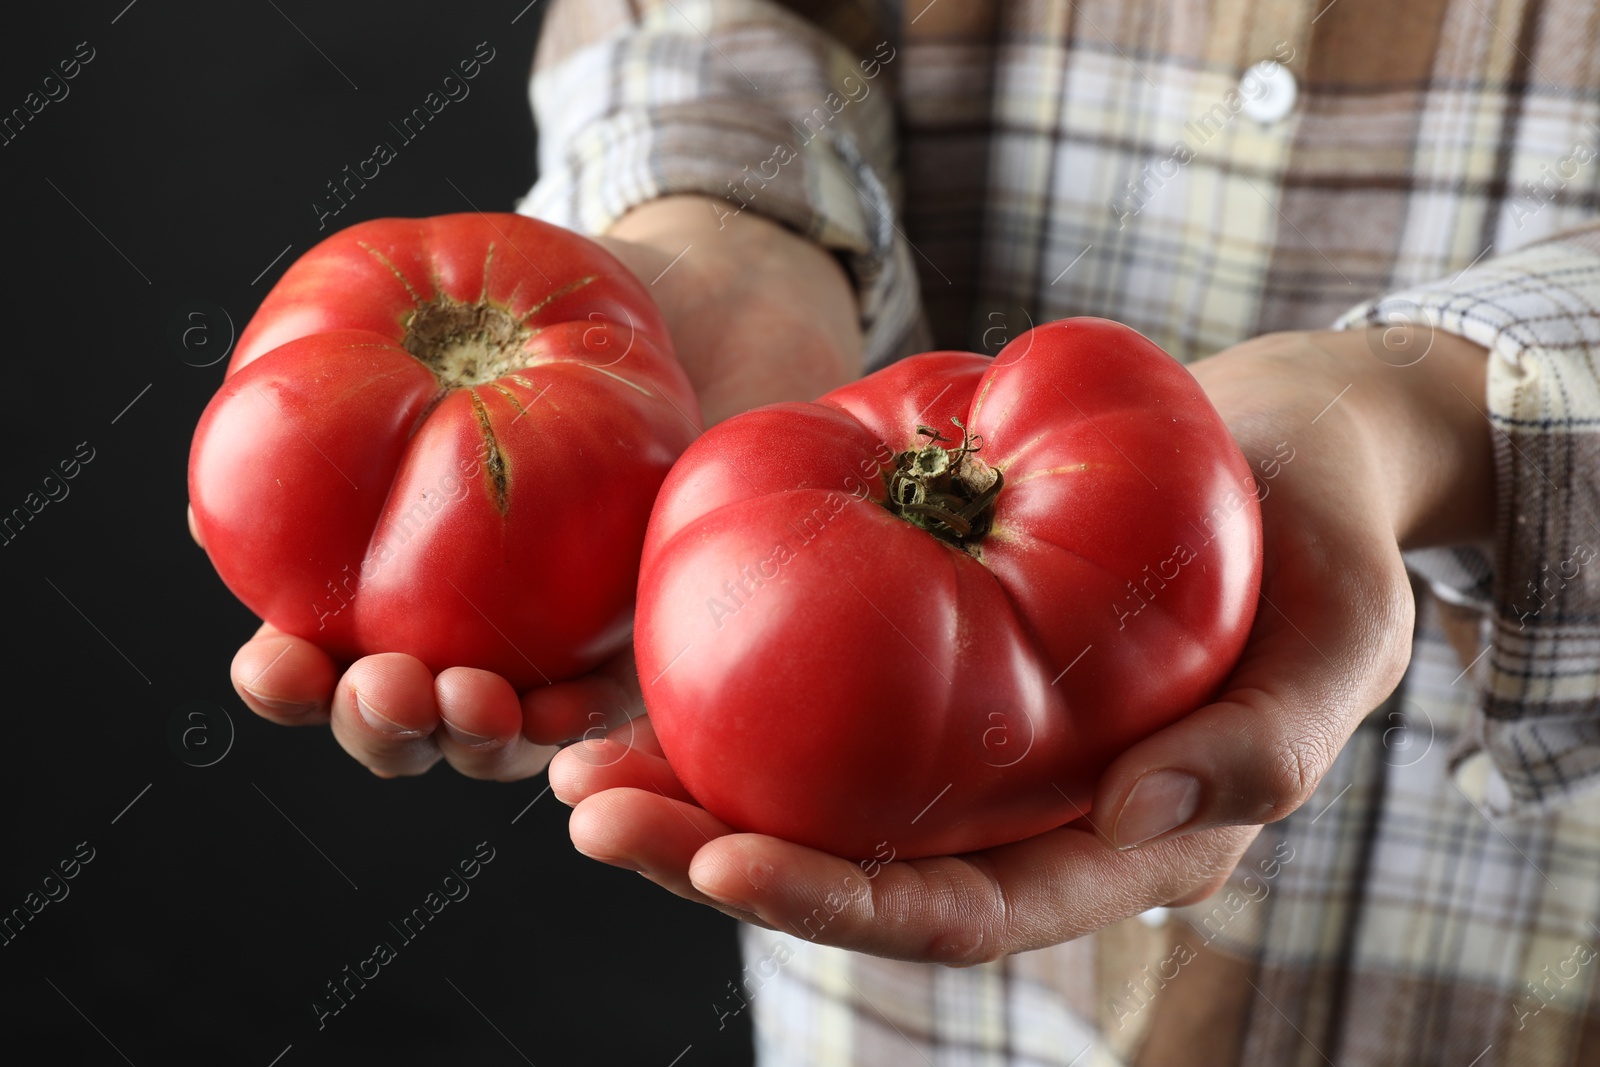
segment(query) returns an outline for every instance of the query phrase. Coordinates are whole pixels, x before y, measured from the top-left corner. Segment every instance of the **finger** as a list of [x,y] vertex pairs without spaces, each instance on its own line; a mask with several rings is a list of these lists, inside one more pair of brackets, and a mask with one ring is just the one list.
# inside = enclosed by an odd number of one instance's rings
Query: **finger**
[[[1251,642],[1222,699],[1195,712],[1123,753],[1100,779],[1093,809],[1099,830],[1118,848],[1130,848],[1167,837],[1217,826],[1259,824],[1284,818],[1309,798],[1361,719],[1393,690],[1409,656],[1411,601],[1385,591],[1407,591],[1406,583],[1383,576],[1332,577],[1317,591],[1279,582],[1262,602]],[[1368,584],[1370,588],[1352,591],[1352,584]],[[1279,609],[1295,611],[1294,622]]]
[[1214,886],[1233,868],[1259,827],[1214,830],[1124,854],[1109,849],[1092,833],[1063,828],[1015,844],[964,856],[859,864],[769,837],[741,835],[718,838],[701,849],[690,867],[692,887],[729,907],[750,911],[767,925],[821,943],[883,957],[966,966],[1065,941]]
[[[608,730],[600,739],[609,742],[618,742],[647,755],[664,759],[665,755],[651,721],[647,715],[640,715]],[[594,742],[596,738],[586,738],[586,744]]]
[[351,756],[381,778],[421,774],[439,760],[441,753],[433,737],[440,723],[432,673],[416,658],[396,652],[365,657],[351,666],[340,683],[333,702],[331,720],[334,736]]
[[731,829],[701,808],[644,790],[625,788],[599,793],[579,803],[569,819],[569,832],[576,850],[596,860],[638,872],[669,891],[688,900],[707,905],[744,920],[753,922],[756,918],[739,908],[731,908],[697,891],[687,874],[697,850]]
[[575,805],[589,797],[610,789],[627,788],[641,789],[685,802],[694,803],[664,758],[647,717],[631,721],[602,738],[581,741],[562,750],[550,765],[551,789],[564,804]]
[[285,634],[264,622],[254,636],[236,653],[230,668],[231,680],[242,701],[258,715],[282,725],[302,725],[321,724],[329,721],[329,708],[339,671],[331,657],[308,641]]
[[204,548],[204,543],[199,531],[196,521],[192,505],[187,507],[187,525],[192,538],[199,547]]
[[631,650],[612,659],[595,670],[579,678],[533,689],[524,694],[522,700],[524,734],[532,743],[549,745],[590,736],[644,713],[644,708]]
[[434,681],[434,693],[443,729],[432,735],[441,753],[454,769],[472,778],[509,781],[530,777],[543,769],[557,749],[528,743],[522,735],[523,717],[521,704],[514,689],[504,678],[489,671],[460,667],[443,670]]

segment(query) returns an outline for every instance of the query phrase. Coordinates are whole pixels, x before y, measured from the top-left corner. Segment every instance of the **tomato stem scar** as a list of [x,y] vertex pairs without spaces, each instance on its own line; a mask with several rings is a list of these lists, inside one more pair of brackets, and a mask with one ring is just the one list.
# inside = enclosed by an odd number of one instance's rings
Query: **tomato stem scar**
[[505,310],[491,303],[463,303],[442,293],[420,305],[409,315],[401,345],[436,374],[445,388],[488,384],[526,366],[529,361],[524,348],[531,333]]
[[928,439],[920,448],[900,453],[895,466],[885,474],[889,496],[884,505],[898,516],[954,546],[967,548],[976,544],[989,530],[995,502],[1004,483],[1003,473],[977,457],[984,443],[981,435],[971,434],[955,416],[951,422],[963,433],[960,442],[944,448],[952,440],[932,427],[918,425],[917,434]]

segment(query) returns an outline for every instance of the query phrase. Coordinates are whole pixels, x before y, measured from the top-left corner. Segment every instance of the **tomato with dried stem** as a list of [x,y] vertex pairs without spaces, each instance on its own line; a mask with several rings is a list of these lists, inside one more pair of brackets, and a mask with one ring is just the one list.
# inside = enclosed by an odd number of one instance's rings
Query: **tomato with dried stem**
[[593,242],[557,227],[516,215],[457,214],[423,219],[380,219],[351,226],[316,245],[286,271],[244,331],[224,382],[200,419],[191,450],[189,484],[196,528],[223,581],[258,616],[347,660],[375,652],[408,652],[435,670],[465,665],[496,671],[520,689],[580,673],[627,648],[640,550],[651,503],[671,464],[700,430],[697,402],[650,295],[622,264]]
[[1259,505],[1248,463],[1192,375],[1153,343],[1116,322],[1082,317],[1043,325],[1014,340],[995,358],[949,351],[911,357],[810,403],[773,405],[718,424],[689,448],[662,488],[644,547],[635,646],[644,697],[666,757],[692,797],[727,824],[860,859],[888,844],[901,857],[958,853],[1021,839],[1087,815],[1097,776],[1123,750],[1209,700],[1237,661],[1254,618],[1263,557]]

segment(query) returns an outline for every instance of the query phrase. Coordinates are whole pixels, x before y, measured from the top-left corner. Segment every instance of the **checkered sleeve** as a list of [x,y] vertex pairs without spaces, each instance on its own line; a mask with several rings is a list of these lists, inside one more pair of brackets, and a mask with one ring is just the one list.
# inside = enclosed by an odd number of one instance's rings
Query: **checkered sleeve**
[[1494,812],[1519,813],[1548,809],[1600,787],[1600,499],[1600,227],[1588,227],[1485,261],[1451,280],[1409,289],[1357,307],[1339,319],[1339,327],[1424,322],[1482,345],[1490,352],[1487,398],[1469,398],[1483,409],[1494,440],[1497,515],[1494,545],[1410,553],[1407,560],[1446,600],[1478,606],[1488,614],[1477,676],[1484,703],[1469,740],[1455,753],[1458,766],[1475,750],[1487,750],[1493,765],[1484,799]]
[[916,276],[895,224],[895,131],[890,89],[897,49],[889,34],[859,12],[853,49],[797,13],[769,0],[585,0],[553,4],[543,29],[530,88],[540,138],[538,179],[517,210],[579,231],[601,233],[630,209],[663,195],[693,193],[722,198],[715,212],[720,225],[745,210],[762,214],[840,254],[857,285],[869,369],[903,353],[917,329]]

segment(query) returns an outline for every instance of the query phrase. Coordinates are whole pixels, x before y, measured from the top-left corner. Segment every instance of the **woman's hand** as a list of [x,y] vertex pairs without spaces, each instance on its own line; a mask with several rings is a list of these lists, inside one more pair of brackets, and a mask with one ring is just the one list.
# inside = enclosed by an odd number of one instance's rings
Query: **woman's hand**
[[588,742],[563,750],[550,769],[554,791],[574,808],[570,833],[581,852],[638,871],[672,891],[760,925],[865,953],[919,961],[970,964],[1067,940],[1156,906],[1201,900],[1219,888],[1263,823],[1283,818],[1307,800],[1360,720],[1394,688],[1409,661],[1414,606],[1399,547],[1473,540],[1488,535],[1493,508],[1489,431],[1476,406],[1484,395],[1485,352],[1472,344],[1440,334],[1421,363],[1400,368],[1378,358],[1389,332],[1270,335],[1226,351],[1192,368],[1257,472],[1266,539],[1262,594],[1249,644],[1218,699],[1124,753],[1101,777],[1090,818],[1015,844],[962,856],[857,864],[766,836],[734,832],[694,804],[672,775],[646,725],[634,722],[627,737]]
[[[642,206],[621,219],[601,242],[649,288],[666,320],[678,354],[696,390],[707,425],[754,406],[781,400],[810,399],[860,375],[861,338],[854,292],[840,264],[826,251],[752,212],[729,219],[722,201],[689,196],[665,198]],[[469,668],[452,668],[434,675],[416,658],[398,653],[366,656],[344,669],[314,644],[264,624],[233,658],[231,680],[244,703],[262,717],[287,726],[331,723],[336,740],[358,761],[381,777],[420,774],[442,759],[469,777],[514,780],[537,774],[548,763],[558,741],[593,735],[643,712],[630,651],[582,677],[518,694],[500,676]]]

